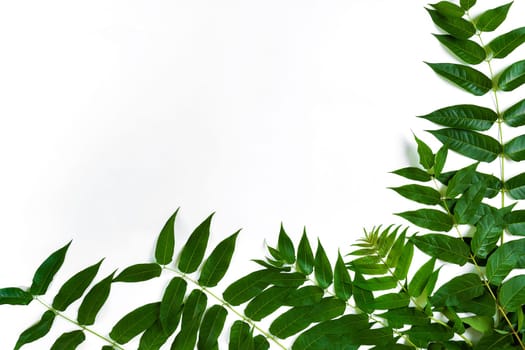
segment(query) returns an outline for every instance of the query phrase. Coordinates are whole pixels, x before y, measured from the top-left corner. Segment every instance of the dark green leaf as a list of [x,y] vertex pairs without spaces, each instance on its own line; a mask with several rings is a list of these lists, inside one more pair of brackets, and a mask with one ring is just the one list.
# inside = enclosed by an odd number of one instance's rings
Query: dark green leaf
[[484,336],[474,347],[473,350],[505,350],[516,349],[512,345],[512,334],[505,334],[493,333]]
[[181,272],[188,273],[195,272],[203,260],[209,237],[211,221],[214,214],[213,212],[209,217],[204,220],[192,233],[188,239],[181,252],[178,264],[178,267]]
[[157,321],[145,331],[142,335],[140,339],[138,350],[159,350],[167,341],[170,336],[171,336],[172,332],[165,332],[159,320],[155,320]]
[[498,87],[503,91],[511,91],[519,87],[525,83],[525,60],[522,60],[511,65],[503,71],[500,75],[498,79]]
[[410,339],[416,346],[421,347],[427,347],[428,343],[432,341],[444,341],[449,339],[454,336],[454,331],[450,328],[443,326],[439,324],[431,324],[427,325],[419,326],[414,326],[405,332],[410,338]]
[[206,311],[203,317],[199,332],[198,346],[197,346],[199,350],[203,350],[212,349],[217,346],[217,341],[223,329],[227,314],[227,310],[223,307],[219,305],[214,305]]
[[500,285],[503,280],[509,273],[509,272],[515,268],[520,268],[525,267],[525,259],[522,254],[525,250],[525,239],[520,239],[507,242],[497,248],[495,252],[490,255],[486,267],[486,276],[491,283],[495,285]]
[[441,196],[439,192],[434,189],[430,187],[414,184],[391,188],[391,189],[395,191],[402,196],[409,199],[419,203],[430,205],[434,205],[439,204],[441,200]]
[[71,241],[64,246],[51,254],[37,269],[33,277],[32,284],[29,292],[33,295],[41,295],[45,294],[47,290],[55,275],[63,264],[67,251],[71,243]]
[[143,305],[127,314],[118,321],[112,329],[109,336],[119,344],[125,344],[138,335],[153,325],[157,319],[159,314],[160,302]]
[[285,231],[283,226],[281,222],[281,224],[280,231],[278,241],[278,249],[281,254],[282,255],[285,262],[289,264],[293,264],[295,261],[295,251],[294,246],[292,241]]
[[332,283],[333,277],[332,269],[329,261],[325,251],[321,243],[318,239],[318,244],[315,256],[314,266],[315,276],[316,281],[319,287],[326,289]]
[[33,299],[31,294],[19,288],[13,287],[4,288],[0,289],[0,305],[6,304],[15,305],[28,305]]
[[461,17],[465,14],[465,10],[455,4],[448,1],[440,1],[440,2],[433,4],[430,5],[435,9],[441,14],[445,16],[457,17]]
[[448,154],[448,149],[446,146],[442,146],[438,151],[436,154],[435,158],[434,171],[434,176],[438,178],[441,174],[445,165]]
[[428,12],[432,20],[435,24],[446,32],[459,39],[467,39],[475,34],[476,30],[473,24],[462,18],[458,17],[445,16],[434,10],[427,9]]
[[406,167],[408,168],[404,168],[393,171],[394,174],[416,181],[426,182],[431,180],[431,176],[425,171],[418,168],[412,167]]
[[476,0],[460,0],[460,6],[466,11],[467,11],[471,8],[476,4]]
[[504,283],[503,283],[501,287],[498,295],[500,304],[506,311],[510,312],[514,312],[524,304],[525,304],[525,275],[519,275],[513,277]]
[[504,151],[506,156],[507,156],[511,159],[518,162],[521,161],[525,160],[525,135],[521,135],[521,136],[516,137],[508,142],[504,147]]
[[193,350],[197,342],[197,336],[202,317],[206,309],[207,299],[206,295],[198,289],[194,289],[190,294],[185,302],[182,316],[181,329],[177,335],[171,347],[174,350]]
[[505,187],[507,191],[511,197],[518,200],[523,199],[525,199],[525,173],[522,173],[516,176],[515,176],[510,179],[506,180],[505,185]]
[[175,277],[169,283],[165,290],[161,301],[159,313],[159,320],[164,331],[172,333],[177,327],[180,321],[180,313],[181,311],[185,293],[187,288],[187,284],[183,278]]
[[515,235],[525,236],[525,210],[517,210],[510,213],[505,216],[505,221],[507,229],[510,234]]
[[246,341],[251,340],[252,336],[251,334],[250,327],[247,323],[243,321],[237,320],[233,324],[230,330],[229,345],[229,350],[244,350],[246,346]]
[[460,265],[464,265],[468,261],[470,249],[467,244],[460,239],[451,237],[443,234],[427,234],[420,236],[414,236],[409,239],[416,245],[416,247],[420,250],[430,256],[435,257],[441,260]]
[[114,272],[96,284],[91,289],[86,295],[83,300],[78,310],[78,314],[77,319],[80,325],[90,325],[94,324],[96,316],[103,305],[107,299],[109,295],[113,278],[115,272]]
[[410,301],[410,297],[405,293],[387,293],[389,294],[384,294],[377,297],[374,301],[374,308],[377,310],[388,310],[397,308],[408,307]]
[[446,213],[437,210],[431,209],[420,209],[415,211],[410,211],[394,214],[403,218],[420,227],[429,229],[431,230],[448,232],[453,226],[453,221],[451,216]]
[[414,250],[413,243],[408,241],[404,247],[401,255],[398,261],[397,266],[394,272],[394,277],[399,280],[402,280],[406,278],[409,269],[411,264]]
[[141,264],[136,264],[128,267],[121,272],[112,282],[140,282],[155,278],[160,276],[162,271],[161,266],[156,263],[145,263]]
[[426,115],[420,116],[420,118],[423,118],[440,125],[454,128],[472,130],[484,131],[490,129],[499,116],[491,109],[474,105],[465,105],[456,105],[443,108]]
[[495,302],[489,292],[486,289],[481,296],[471,300],[466,300],[453,308],[458,312],[467,312],[482,316],[494,317],[493,316],[496,310]]
[[298,271],[307,275],[311,274],[313,270],[314,262],[314,256],[310,244],[306,235],[306,230],[304,230],[298,248],[297,259],[297,263],[296,263]]
[[[364,312],[371,313],[374,309],[373,303],[374,301],[374,297],[372,292],[368,290],[359,287],[354,283],[352,287],[352,291],[353,297],[357,307]],[[356,273],[356,278],[364,279],[363,277]]]
[[175,241],[174,230],[174,225],[177,214],[179,210],[178,208],[171,216],[167,221],[161,231],[158,237],[156,245],[155,254],[156,262],[161,265],[166,265],[170,263],[173,259]]
[[268,350],[270,347],[270,345],[266,338],[267,337],[265,337],[261,335],[258,335],[253,338],[254,348],[254,350]]
[[461,60],[466,63],[475,65],[480,63],[484,61],[486,57],[486,53],[483,47],[473,41],[464,39],[458,39],[453,36],[449,35],[439,35],[433,34],[440,42],[442,44]]
[[481,31],[488,32],[496,30],[499,26],[506,18],[509,10],[513,2],[507,4],[488,10],[482,13],[476,20],[476,28]]
[[465,156],[479,161],[488,162],[495,160],[502,150],[499,142],[493,138],[489,136],[472,131],[450,128],[445,129],[427,131],[433,135],[441,142],[450,149]]
[[63,284],[58,293],[55,297],[52,305],[56,310],[63,311],[76,300],[79,299],[92,282],[96,275],[102,262],[102,260],[97,263],[81,271],[73,276]]
[[489,78],[481,72],[468,66],[459,64],[445,63],[425,63],[437,74],[450,81],[464,90],[474,95],[479,96],[485,95],[489,91],[491,90],[493,85],[491,79]]
[[504,58],[512,52],[525,41],[525,26],[520,28],[516,29],[499,36],[492,40],[486,47],[491,51],[493,58]]
[[447,197],[454,198],[458,195],[466,191],[472,184],[472,183],[477,182],[476,172],[476,168],[479,163],[475,163],[456,172],[448,182],[447,185],[448,185],[446,193]]
[[293,290],[288,296],[285,301],[285,305],[292,306],[306,306],[315,304],[319,302],[322,298],[324,294],[324,290],[317,286],[306,286],[299,289]]
[[471,300],[482,295],[484,291],[484,287],[478,275],[474,273],[467,273],[453,278],[448,282],[441,286],[431,298],[431,304],[437,307],[446,306],[456,306],[467,300]]
[[39,339],[45,336],[50,330],[52,326],[53,322],[55,318],[55,313],[49,310],[43,313],[41,318],[38,322],[27,329],[20,335],[14,348],[14,350],[18,350],[24,345],[30,343]]
[[249,302],[244,312],[246,316],[253,320],[258,321],[269,315],[285,304],[290,294],[296,289],[292,287],[277,287],[273,286],[265,290]]
[[456,223],[461,224],[469,224],[473,225],[477,223],[481,217],[480,216],[479,211],[487,188],[486,183],[482,181],[479,181],[472,184],[463,195],[459,198],[454,207],[454,215]]
[[[466,178],[458,178],[453,181],[452,180],[459,171],[453,171],[444,173],[440,175],[439,180],[442,184],[448,185],[447,196],[451,198],[455,197],[459,194],[463,193],[468,187],[468,182],[470,178],[467,167],[465,170],[467,171]],[[501,181],[495,176],[479,172],[475,172],[472,178],[472,183],[479,181],[484,181],[487,185],[487,189],[484,197],[493,198],[499,194],[502,187]],[[468,167],[475,168],[478,164],[474,164]],[[455,185],[454,182],[458,182]],[[449,206],[450,209],[453,206]]]
[[476,225],[476,230],[474,233],[471,243],[472,252],[478,257],[482,258],[486,258],[491,251],[496,248],[496,244],[503,233],[503,219],[497,209],[488,206],[481,218]]
[[414,275],[408,286],[408,291],[410,296],[417,297],[421,295],[433,271],[435,263],[436,258],[432,258],[420,267]]
[[51,350],[73,350],[77,348],[85,339],[85,334],[80,330],[75,330],[75,331],[64,333],[54,342],[50,349]]
[[503,113],[502,117],[505,123],[510,126],[515,127],[521,126],[525,125],[525,98],[519,102],[515,104],[510,107]]
[[382,314],[377,315],[387,320],[390,326],[394,328],[401,328],[405,325],[418,325],[422,326],[426,325],[430,323],[430,319],[426,314],[419,310],[415,308],[411,307],[404,308],[400,308],[392,309]]
[[235,247],[237,235],[241,231],[238,231],[218,244],[203,265],[199,279],[199,283],[201,286],[212,287],[216,286],[218,283],[224,276],[229,267]]
[[224,291],[223,296],[226,301],[235,306],[243,303],[251,299],[263,291],[266,287],[272,283],[271,280],[279,276],[279,272],[275,270],[260,270],[251,273],[241,278],[233,283]]
[[378,291],[392,289],[397,286],[397,280],[393,277],[389,276],[377,277],[366,279],[356,276],[354,280],[354,285],[356,285],[360,288],[371,291]]
[[416,136],[414,135],[415,140],[417,144],[417,150],[419,157],[419,161],[422,166],[427,170],[432,168],[434,161],[434,155],[431,150],[430,147]]
[[350,276],[344,262],[343,261],[341,256],[338,252],[338,256],[334,271],[334,291],[336,296],[340,299],[345,300],[345,301],[349,299],[352,293],[352,285],[351,281]]

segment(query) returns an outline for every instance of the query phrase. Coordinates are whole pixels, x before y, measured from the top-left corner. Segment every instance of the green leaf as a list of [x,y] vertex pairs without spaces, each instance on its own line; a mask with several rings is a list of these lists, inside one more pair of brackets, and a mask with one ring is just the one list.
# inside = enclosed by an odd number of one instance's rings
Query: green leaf
[[407,229],[405,229],[399,236],[394,243],[389,252],[387,257],[386,264],[390,267],[396,267],[398,263],[402,253],[405,246],[406,235]]
[[182,315],[181,330],[177,335],[172,345],[171,349],[184,350],[193,350],[197,341],[197,336],[202,317],[206,309],[207,299],[206,295],[198,289],[194,289],[189,295],[185,303]]
[[169,283],[165,290],[160,304],[159,317],[160,324],[165,332],[174,332],[180,321],[180,317],[185,293],[187,288],[187,284],[184,279],[175,276]]
[[506,334],[493,333],[484,336],[474,347],[473,350],[499,350],[516,349],[512,344],[512,333]]
[[495,285],[500,285],[504,278],[515,268],[521,268],[525,267],[525,259],[522,254],[525,250],[525,239],[520,239],[507,242],[498,247],[495,252],[489,256],[486,267],[486,276],[491,283]]
[[437,258],[432,258],[420,267],[414,275],[412,279],[408,285],[408,291],[409,295],[413,297],[417,297],[421,295],[433,271],[436,259]]
[[377,277],[366,279],[356,276],[354,280],[354,284],[360,288],[371,291],[378,291],[392,289],[397,286],[397,282],[396,278],[389,276]]
[[161,265],[166,265],[170,263],[173,259],[174,249],[175,244],[174,227],[175,220],[179,209],[179,207],[171,216],[167,221],[161,231],[158,237],[156,245],[155,254],[156,262]]
[[258,321],[269,315],[285,304],[290,295],[296,288],[290,287],[277,287],[273,286],[265,290],[249,302],[244,312],[246,316],[253,320]]
[[516,127],[525,125],[525,98],[517,103],[508,108],[502,115],[504,122],[508,125],[512,127]]
[[505,91],[512,91],[519,87],[525,83],[525,60],[522,60],[511,65],[503,71],[500,75],[498,79],[498,86],[500,90]]
[[455,4],[448,1],[440,1],[440,2],[433,4],[429,5],[431,6],[435,9],[441,14],[445,16],[457,17],[461,17],[465,14],[465,10]]
[[467,300],[471,300],[482,295],[484,292],[484,287],[478,275],[474,273],[467,273],[453,278],[448,282],[441,286],[431,298],[431,304],[437,307],[446,306],[456,306]]
[[496,30],[500,25],[506,18],[509,10],[512,4],[512,2],[492,9],[490,9],[484,12],[476,19],[476,28],[481,31],[486,32],[490,32]]
[[466,104],[462,105],[456,105],[443,108],[426,115],[420,116],[420,118],[423,118],[440,125],[454,128],[472,130],[484,131],[490,129],[499,116],[491,109],[474,105]]
[[19,337],[15,345],[14,350],[18,350],[24,345],[30,343],[39,339],[43,337],[48,334],[52,326],[53,322],[55,318],[55,313],[49,310],[44,313],[39,321],[35,324],[23,331]]
[[431,150],[430,147],[416,136],[414,135],[415,140],[417,144],[417,150],[419,157],[419,161],[422,166],[426,169],[431,169],[434,163],[434,155]]
[[432,341],[446,341],[454,336],[454,332],[451,328],[443,326],[440,324],[428,324],[430,325],[418,326],[414,326],[405,332],[410,338],[410,339],[416,346],[421,347],[427,347],[428,343]]
[[247,323],[243,321],[237,320],[233,324],[230,330],[229,345],[229,350],[244,350],[246,347],[246,341],[250,342],[252,337],[251,330],[250,332],[250,327]]
[[352,293],[352,284],[350,276],[343,260],[339,252],[338,256],[334,271],[334,291],[336,296],[340,299],[345,301],[349,299]]
[[63,311],[76,300],[80,298],[85,291],[89,286],[95,277],[103,260],[102,260],[97,263],[77,273],[64,283],[55,297],[52,305],[56,310]]
[[285,301],[285,305],[292,306],[305,306],[312,305],[317,303],[321,300],[324,295],[324,290],[318,286],[314,286],[310,285],[311,286],[306,286],[292,291],[288,296]]
[[499,36],[492,40],[486,47],[491,51],[493,58],[504,58],[511,53],[518,47],[525,42],[525,26],[520,28],[516,29]]
[[435,24],[446,32],[455,37],[459,39],[467,39],[471,37],[475,34],[476,30],[473,24],[464,19],[459,17],[445,16],[437,11],[428,9],[427,10],[432,20]]
[[[353,297],[357,307],[364,312],[370,313],[374,311],[373,301],[374,303],[374,297],[372,292],[368,290],[359,287],[354,283],[352,287],[352,291]],[[363,277],[356,273],[356,279],[361,278],[359,279],[364,279]]]
[[474,95],[479,96],[485,95],[489,91],[492,89],[492,80],[481,72],[468,66],[459,64],[445,63],[431,63],[425,62],[435,73],[450,81],[464,90]]
[[104,279],[94,285],[84,298],[78,310],[77,321],[82,325],[90,325],[94,324],[96,316],[106,301],[109,295],[111,288],[111,284],[113,280],[114,272],[108,276]]
[[466,11],[467,11],[471,8],[476,4],[476,0],[460,0],[460,6]]
[[28,305],[33,299],[31,294],[19,288],[13,287],[4,288],[0,289],[0,305],[8,304],[13,305]]
[[112,329],[109,335],[111,338],[119,344],[125,344],[138,335],[153,325],[157,319],[159,314],[160,302],[157,302],[144,305],[128,313],[117,322]]
[[235,306],[239,305],[251,299],[260,293],[277,278],[281,278],[279,271],[273,270],[268,270],[259,270],[251,273],[239,279],[226,288],[223,294],[223,298],[229,303]]
[[525,275],[519,275],[513,277],[501,285],[500,291],[498,296],[500,304],[507,312],[514,312],[524,304],[525,304]]
[[406,278],[409,269],[411,264],[414,250],[412,242],[408,242],[404,247],[401,255],[398,261],[398,263],[393,275],[399,280],[402,280]]
[[71,243],[71,241],[64,246],[51,254],[37,269],[33,277],[32,284],[29,292],[33,295],[41,295],[45,294],[47,290],[55,275],[63,264],[67,251]]
[[73,350],[77,348],[85,339],[85,334],[80,330],[75,330],[75,331],[64,333],[54,342],[50,349],[51,350]]
[[446,195],[450,198],[454,198],[460,194],[464,192],[477,180],[476,175],[476,169],[479,163],[476,163],[459,170],[455,173],[447,183],[447,188]]
[[269,329],[271,333],[279,338],[284,339],[298,333],[310,325],[310,323],[327,321],[343,314],[346,307],[345,302],[339,299],[333,298],[323,298],[319,304],[311,306],[293,307],[276,318],[271,324]]
[[509,141],[504,147],[504,152],[506,156],[513,160],[517,162],[525,160],[525,134],[520,136],[516,137]]
[[474,233],[471,243],[471,247],[472,251],[477,257],[486,258],[490,252],[496,248],[496,244],[503,233],[503,219],[496,209],[489,207],[486,209],[481,218],[476,225],[476,230]]
[[439,259],[445,261],[463,266],[468,261],[470,250],[467,244],[460,239],[451,237],[443,234],[427,234],[420,236],[414,236],[410,238],[417,248],[428,255]]
[[159,350],[167,341],[170,336],[171,336],[172,332],[165,332],[159,320],[156,320],[154,324],[147,329],[142,335],[140,339],[138,350]]
[[199,279],[199,285],[207,287],[213,287],[217,285],[219,281],[223,278],[229,267],[235,247],[236,241],[239,231],[235,233],[218,244],[203,265]]
[[140,282],[155,278],[160,276],[162,271],[161,266],[156,263],[144,263],[132,265],[126,268],[112,281],[115,282]]
[[515,176],[510,179],[506,180],[505,185],[505,190],[506,188],[508,194],[514,199],[518,200],[523,199],[525,199],[525,173],[522,173],[516,176]]
[[505,221],[508,232],[513,235],[525,236],[525,210],[517,210],[513,211],[505,216]]
[[453,226],[453,221],[451,216],[446,213],[437,210],[431,209],[421,209],[414,211],[408,211],[394,214],[403,218],[420,227],[425,228],[432,230],[438,231],[442,231],[446,232],[451,230]]
[[480,63],[484,61],[486,57],[486,53],[483,47],[473,41],[464,39],[458,39],[453,36],[449,35],[440,35],[434,34],[437,40],[448,49],[461,60],[466,63],[475,65]]
[[332,269],[329,261],[325,251],[319,239],[318,240],[318,244],[315,256],[314,266],[315,276],[316,281],[319,287],[326,289],[332,283],[333,277]]
[[427,131],[436,137],[436,138],[451,150],[465,156],[479,161],[488,162],[494,161],[501,152],[502,148],[499,142],[493,138],[489,136],[472,131],[452,128],[447,128],[445,129]]
[[181,251],[178,266],[179,270],[184,273],[190,273],[195,272],[203,260],[209,237],[211,221],[214,214],[213,212],[209,217],[204,220],[191,234]]
[[496,311],[495,303],[492,297],[486,289],[483,294],[479,297],[475,298],[471,300],[466,300],[453,308],[458,312],[467,312],[475,314],[481,316],[485,316],[492,317]]
[[404,307],[408,307],[410,301],[410,297],[405,293],[388,293],[377,297],[374,301],[374,307],[376,310],[380,309],[387,310]]
[[435,158],[434,171],[434,176],[438,178],[441,174],[445,165],[448,154],[448,149],[446,146],[442,146],[438,151],[436,154]]
[[283,226],[282,223],[281,224],[278,241],[278,249],[286,263],[291,264],[295,263],[295,251],[294,246],[292,241],[285,231]]
[[441,200],[441,196],[439,192],[434,189],[430,187],[413,184],[398,187],[390,188],[402,196],[409,199],[419,203],[430,205],[434,205],[439,204]]
[[269,343],[264,336],[260,335],[258,335],[253,338],[254,348],[254,350],[267,350],[270,348],[270,344]]
[[313,270],[314,262],[314,256],[310,244],[306,235],[306,230],[304,230],[298,247],[297,260],[296,264],[298,271],[307,275],[311,274]]
[[490,333],[494,327],[494,323],[493,318],[492,318],[488,316],[471,316],[469,317],[464,317],[461,319],[462,321],[470,326],[474,329],[482,333]]
[[469,224],[474,225],[479,221],[480,217],[479,212],[484,196],[487,187],[485,181],[479,181],[472,184],[463,195],[459,198],[454,207],[454,216],[457,224]]
[[394,328],[401,328],[405,325],[418,325],[422,326],[430,324],[430,320],[426,314],[419,310],[413,307],[405,307],[401,308],[392,309],[382,314],[377,315],[387,320],[390,326]]
[[214,305],[206,311],[203,317],[199,332],[198,345],[198,349],[212,349],[217,346],[218,339],[223,329],[227,314],[227,310],[223,307],[219,305]]
[[418,168],[412,167],[406,167],[408,168],[404,168],[393,171],[394,174],[416,181],[427,182],[431,180],[431,176],[425,171]]
[[423,291],[422,295],[426,296],[431,295],[434,289],[437,282],[438,276],[439,278],[439,273],[441,268],[438,268],[437,270],[431,273],[425,286]]

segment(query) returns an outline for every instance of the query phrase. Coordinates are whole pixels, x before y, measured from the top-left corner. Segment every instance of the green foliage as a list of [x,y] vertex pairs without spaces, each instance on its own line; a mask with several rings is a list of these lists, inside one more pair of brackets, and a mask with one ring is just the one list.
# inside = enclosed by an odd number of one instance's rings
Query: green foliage
[[[419,162],[391,172],[413,182],[390,188],[404,198],[422,207],[396,213],[399,217],[422,229],[420,233],[401,226],[373,227],[354,243],[347,254],[338,253],[332,258],[318,238],[314,251],[305,229],[296,243],[281,225],[275,246],[267,246],[267,257],[253,260],[260,268],[238,278],[220,291],[216,291],[230,267],[239,231],[227,237],[214,247],[208,247],[213,213],[194,229],[185,243],[176,246],[175,222],[179,209],[170,216],[158,235],[151,261],[136,263],[95,282],[103,260],[78,272],[64,282],[49,306],[43,299],[64,261],[71,242],[49,255],[35,271],[30,287],[6,287],[0,289],[0,304],[29,305],[34,299],[45,309],[39,320],[20,334],[14,350],[48,335],[56,319],[66,320],[74,329],[57,337],[50,349],[75,349],[92,334],[107,342],[102,349],[125,349],[125,344],[136,338],[139,350],[168,348],[175,349],[219,349],[222,335],[228,338],[228,350],[266,350],[271,346],[284,349],[288,341],[292,350],[359,349],[365,346],[374,350],[439,349],[456,350],[525,349],[525,275],[519,273],[525,266],[525,211],[517,204],[525,198],[525,173],[505,176],[505,163],[525,161],[525,134],[507,139],[504,127],[515,128],[525,125],[525,98],[501,111],[498,101],[499,94],[518,89],[525,83],[525,60],[517,61],[503,67],[496,77],[491,61],[505,58],[525,42],[525,27],[494,35],[486,46],[481,39],[485,32],[496,32],[510,13],[512,2],[488,9],[477,8],[477,0],[461,0],[431,3],[427,10],[439,33],[433,35],[456,61],[426,64],[438,75],[474,96],[492,95],[493,108],[482,103],[445,106],[419,117],[437,125],[438,129],[427,131],[443,145],[435,152],[422,138],[414,136]],[[132,305],[105,335],[91,329],[100,311],[111,297],[112,284],[145,282],[167,274],[171,278],[158,298],[142,306]],[[447,169],[449,151],[464,157],[465,163],[460,169]],[[480,161],[497,167],[487,173],[479,171]],[[78,299],[79,305],[76,318],[66,315]],[[421,253],[430,257],[422,265],[413,259]],[[467,269],[459,274],[453,269],[459,265]]]

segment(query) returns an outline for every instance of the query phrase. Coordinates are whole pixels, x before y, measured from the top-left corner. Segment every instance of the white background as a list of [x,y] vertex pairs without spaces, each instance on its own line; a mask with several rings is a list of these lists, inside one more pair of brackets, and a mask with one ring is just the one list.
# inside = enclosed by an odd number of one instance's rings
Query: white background
[[[67,259],[45,299],[50,302],[64,279],[105,256],[99,277],[133,263],[152,261],[155,239],[163,224],[176,208],[181,207],[176,226],[178,250],[191,230],[214,210],[211,245],[242,227],[229,281],[257,267],[248,259],[264,257],[264,242],[275,243],[281,221],[296,243],[304,225],[313,243],[319,236],[332,259],[339,247],[344,254],[361,234],[363,227],[404,222],[391,214],[417,207],[386,188],[406,182],[387,172],[417,163],[412,131],[433,146],[439,145],[422,130],[433,126],[414,118],[450,104],[472,102],[492,106],[490,96],[476,99],[438,79],[422,61],[451,61],[430,33],[435,31],[422,2],[382,0],[194,1],[1,1],[0,11],[0,287],[29,286],[34,270],[49,253],[73,239]],[[100,314],[100,323],[95,328],[106,334],[117,319],[136,306],[159,299],[167,278],[135,285],[114,285],[114,294]],[[35,303],[27,307],[0,307],[0,349],[12,348],[20,332],[38,319],[43,308]],[[55,330],[44,340],[28,345],[26,349],[46,349],[61,332],[73,329],[57,318]],[[524,0],[516,0],[502,31],[517,28],[525,8]],[[89,335],[81,349],[98,348],[97,340]],[[523,50],[512,55],[506,63],[523,58]],[[501,1],[480,1],[482,7],[499,5]],[[66,313],[75,318],[78,302]]]

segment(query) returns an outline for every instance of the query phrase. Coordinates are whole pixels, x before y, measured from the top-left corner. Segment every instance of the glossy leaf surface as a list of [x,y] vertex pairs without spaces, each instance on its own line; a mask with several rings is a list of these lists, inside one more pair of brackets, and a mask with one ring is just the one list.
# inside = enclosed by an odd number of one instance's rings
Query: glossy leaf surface
[[161,276],[162,268],[156,263],[143,263],[141,264],[136,264],[128,267],[123,270],[120,274],[116,276],[113,282],[130,282],[130,283],[146,281],[147,280]]
[[475,65],[480,63],[484,61],[486,57],[486,53],[483,47],[471,40],[462,39],[458,39],[450,35],[435,35],[436,39],[456,56],[461,60],[466,63]]
[[487,10],[477,17],[476,22],[476,28],[481,31],[490,32],[496,30],[506,18],[509,10],[513,2],[491,9]]
[[331,266],[326,253],[319,239],[318,244],[315,256],[315,264],[314,268],[315,276],[316,281],[319,287],[326,289],[332,283],[333,279],[332,267]]
[[165,290],[160,304],[159,315],[159,320],[162,327],[165,332],[174,332],[179,323],[180,319],[180,314],[182,307],[185,293],[187,288],[187,284],[185,280],[179,277],[174,277],[169,283]]
[[8,304],[13,305],[27,305],[33,300],[33,296],[29,293],[19,288],[15,287],[10,287],[6,288],[0,288],[0,305]]
[[114,325],[109,335],[115,341],[120,344],[125,344],[138,335],[153,325],[156,321],[159,315],[160,302],[147,304],[137,308],[124,316]]
[[350,276],[343,260],[340,254],[338,252],[338,256],[334,271],[334,291],[337,297],[342,300],[348,300],[352,293],[352,284]]
[[210,231],[211,221],[214,214],[212,214],[202,222],[191,234],[181,251],[178,265],[179,271],[186,273],[191,273],[195,272],[202,262],[208,242]]
[[24,345],[30,343],[39,339],[43,337],[48,334],[53,324],[55,317],[55,313],[49,310],[44,313],[39,321],[21,333],[15,345],[14,350],[18,350]]
[[277,287],[273,286],[265,290],[249,302],[244,312],[246,316],[253,320],[258,321],[269,315],[285,304],[290,295],[295,289],[291,287]]
[[93,286],[88,292],[84,298],[78,310],[78,314],[77,319],[80,325],[90,325],[94,324],[97,315],[100,310],[106,301],[110,293],[111,288],[111,284],[113,280],[114,272]]
[[181,330],[176,336],[171,348],[175,350],[193,350],[197,341],[197,336],[202,317],[206,309],[207,299],[206,295],[198,289],[194,289],[189,295],[185,303],[182,315]]
[[525,236],[525,210],[517,210],[513,211],[505,216],[505,221],[507,229],[510,234],[515,235]]
[[445,16],[435,10],[427,10],[432,20],[435,24],[446,32],[455,37],[459,39],[467,39],[474,35],[476,31],[473,25],[469,22],[464,19],[459,17]]
[[403,218],[420,227],[436,231],[442,231],[446,232],[450,230],[453,226],[453,221],[450,215],[441,211],[433,209],[421,209],[414,211],[410,211],[394,214]]
[[307,275],[311,274],[313,270],[314,264],[314,257],[312,249],[308,239],[306,235],[306,231],[304,231],[300,241],[298,248],[296,266],[297,264],[297,270]]
[[430,147],[424,142],[416,136],[414,135],[415,140],[417,144],[417,150],[419,158],[419,162],[426,170],[431,169],[434,163],[434,155]]
[[414,184],[397,187],[390,188],[402,196],[406,198],[422,204],[433,205],[440,203],[441,199],[440,193],[434,189],[430,187]]
[[161,231],[158,237],[155,250],[155,258],[157,263],[161,265],[166,265],[170,263],[173,259],[174,249],[175,244],[174,225],[177,214],[179,210],[178,208],[171,216],[167,221]]
[[506,142],[504,149],[505,151],[505,155],[509,157],[511,159],[517,162],[525,160],[525,135],[521,135],[514,138],[507,143]]
[[486,47],[492,52],[492,57],[497,58],[504,58],[511,53],[518,47],[525,42],[525,27],[521,27],[501,35],[492,40]]
[[440,125],[454,128],[472,130],[484,131],[490,129],[498,117],[494,111],[488,108],[474,105],[465,104],[463,105],[456,105],[443,108],[426,115],[420,116],[420,118],[423,118]]
[[525,60],[523,60],[513,64],[504,70],[500,75],[498,79],[498,87],[503,91],[512,91],[519,87],[525,83]]
[[525,125],[525,98],[510,107],[502,113],[502,118],[507,125],[514,127],[516,127]]
[[472,131],[453,128],[449,128],[445,129],[435,130],[428,131],[451,150],[470,158],[480,161],[487,162],[493,162],[501,152],[501,146],[499,142],[493,138],[489,136]]
[[521,174],[515,176],[509,179],[505,182],[505,187],[507,191],[511,197],[518,200],[523,199],[525,199],[525,173],[521,173]]
[[199,279],[199,284],[203,286],[210,287],[216,286],[223,277],[229,268],[234,251],[237,237],[239,232],[239,231],[219,243],[207,259],[203,265]]
[[485,75],[483,73],[468,66],[464,65],[448,63],[427,63],[428,66],[437,74],[448,80],[464,90],[476,96],[482,96],[492,89],[492,81]]
[[437,306],[456,306],[465,301],[474,299],[480,296],[484,293],[484,287],[478,275],[474,273],[468,273],[453,278],[438,289],[431,298],[432,305]]
[[432,258],[420,267],[416,272],[410,281],[408,285],[408,292],[410,296],[417,297],[421,295],[433,271],[436,259],[437,258]]
[[507,242],[497,248],[495,252],[490,255],[486,267],[486,274],[489,281],[495,285],[500,285],[504,278],[515,268],[520,268],[525,267],[525,259],[522,254],[525,250],[525,239],[520,239]]
[[64,246],[51,254],[37,269],[33,277],[32,284],[30,288],[30,293],[33,295],[40,295],[45,294],[55,275],[63,264],[66,254],[71,242],[70,242]]
[[427,235],[415,236],[410,238],[417,248],[423,252],[431,256],[439,259],[445,261],[460,265],[464,265],[468,261],[470,250],[467,244],[460,239],[441,234],[425,234]]
[[392,173],[406,178],[409,179],[417,181],[426,182],[431,180],[431,176],[425,171],[421,169],[413,167],[406,167],[408,168],[403,168],[393,171]]

